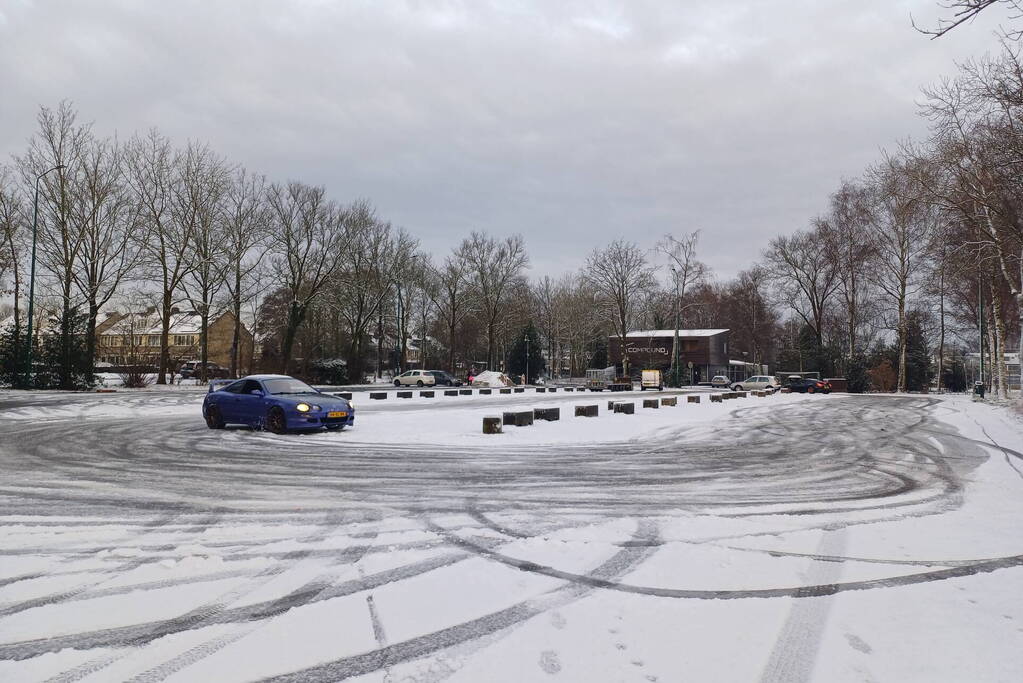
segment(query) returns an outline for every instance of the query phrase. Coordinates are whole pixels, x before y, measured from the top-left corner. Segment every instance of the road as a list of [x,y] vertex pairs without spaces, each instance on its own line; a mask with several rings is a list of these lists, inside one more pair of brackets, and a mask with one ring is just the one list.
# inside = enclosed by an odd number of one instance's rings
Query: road
[[[360,405],[356,430],[327,438],[271,435],[242,428],[210,433],[194,413],[195,394],[0,395],[0,539],[0,678],[7,680],[341,680],[545,680],[675,680],[686,672],[716,671],[715,680],[864,680],[903,672],[913,647],[881,659],[870,652],[892,646],[865,627],[874,604],[915,604],[924,589],[940,591],[938,604],[984,577],[982,597],[1023,587],[1023,534],[1008,522],[1023,489],[1023,459],[1016,444],[961,433],[941,416],[951,405],[928,397],[803,397],[740,401],[711,426],[687,422],[616,442],[494,445],[424,434],[423,442],[351,442],[362,422],[386,421],[399,431],[409,412],[459,410],[454,404]],[[993,624],[1021,652],[1023,615],[1018,605],[1002,610]],[[480,397],[496,410],[536,399],[514,396]],[[849,624],[835,630],[833,614],[840,604]],[[675,644],[664,643],[657,624],[676,632]],[[580,397],[556,394],[545,401],[568,404]],[[746,654],[743,664],[735,663],[737,634]],[[993,629],[986,620],[963,628]],[[986,524],[993,538],[977,541]]]

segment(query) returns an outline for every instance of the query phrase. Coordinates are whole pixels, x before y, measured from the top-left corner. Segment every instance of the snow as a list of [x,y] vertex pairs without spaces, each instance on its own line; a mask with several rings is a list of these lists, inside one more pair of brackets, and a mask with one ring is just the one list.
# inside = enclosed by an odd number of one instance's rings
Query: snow
[[[645,392],[525,394],[398,399],[392,390],[383,402],[356,395],[356,428],[340,433],[280,436],[244,429],[207,432],[197,415],[202,394],[113,394],[0,407],[0,432],[32,434],[39,446],[0,444],[3,498],[21,504],[0,507],[0,681],[41,681],[89,664],[79,680],[249,681],[296,673],[305,680],[586,681],[889,681],[1015,681],[1023,667],[1023,420],[1009,409],[954,396],[925,397],[781,395],[708,403],[642,408]],[[481,417],[511,410],[560,406],[562,419],[484,436]],[[87,447],[69,463],[47,445],[43,430],[78,430]],[[106,454],[104,440],[137,423],[131,454]],[[31,503],[54,488],[82,495],[49,512]],[[607,400],[637,402],[635,415],[608,413]],[[574,418],[574,405],[599,404],[599,418]],[[108,490],[119,491],[119,503],[86,504]],[[897,475],[913,481],[911,490],[893,487]],[[153,500],[175,501],[167,510],[149,509]],[[90,442],[81,426],[91,424],[100,436]],[[51,652],[32,639],[62,643]],[[189,614],[186,628],[165,624]],[[126,629],[123,641],[104,632]]]

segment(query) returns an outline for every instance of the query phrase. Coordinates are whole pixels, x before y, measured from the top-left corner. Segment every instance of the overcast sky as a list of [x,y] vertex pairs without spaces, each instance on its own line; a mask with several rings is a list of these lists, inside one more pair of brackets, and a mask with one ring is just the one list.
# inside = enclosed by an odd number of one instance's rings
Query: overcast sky
[[154,126],[181,143],[190,138],[206,141],[230,159],[277,180],[295,179],[325,185],[336,199],[369,198],[385,217],[413,232],[436,255],[449,249],[472,229],[525,236],[535,276],[578,268],[590,249],[622,236],[650,248],[661,234],[702,229],[701,254],[722,279],[753,263],[771,236],[804,227],[843,177],[856,177],[887,146],[925,131],[916,109],[920,86],[955,72],[955,62],[996,49],[992,31],[1007,15],[1001,8],[937,41],[913,31],[909,19],[934,24],[937,0],[790,0],[774,2],[498,2],[184,1],[0,0],[0,158],[21,152],[34,129],[36,109],[70,99],[100,133],[125,135]]

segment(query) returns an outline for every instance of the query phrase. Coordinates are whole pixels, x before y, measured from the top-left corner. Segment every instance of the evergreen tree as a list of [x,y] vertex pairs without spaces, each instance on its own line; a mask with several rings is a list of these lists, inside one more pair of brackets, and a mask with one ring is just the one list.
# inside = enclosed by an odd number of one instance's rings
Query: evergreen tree
[[906,356],[906,387],[908,391],[925,391],[929,387],[934,375],[931,356],[926,337],[924,332],[920,313],[912,312],[907,315],[906,341],[907,345]]
[[528,325],[518,334],[510,350],[508,366],[509,372],[513,378],[517,378],[521,375],[527,375],[527,383],[533,383],[536,377],[540,375],[546,367],[544,359],[541,353],[542,349],[539,334],[531,320]]
[[66,316],[53,319],[41,337],[40,347],[36,357],[33,383],[36,388],[47,389],[78,390],[88,389],[95,385],[95,377],[93,373],[93,360],[90,356],[86,341],[86,332],[88,324],[88,315],[80,312],[75,306],[66,310]]
[[846,376],[849,393],[864,393],[870,389],[871,379],[868,373],[870,366],[868,358],[864,353],[858,353],[848,360]]

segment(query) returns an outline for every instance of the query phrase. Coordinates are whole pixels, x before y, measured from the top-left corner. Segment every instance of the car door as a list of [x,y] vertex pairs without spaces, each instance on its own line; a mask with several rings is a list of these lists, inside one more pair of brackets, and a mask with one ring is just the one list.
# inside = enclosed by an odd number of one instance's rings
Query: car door
[[215,404],[218,407],[225,422],[234,422],[238,421],[237,413],[238,405],[237,399],[245,384],[245,380],[240,380],[221,389],[212,395],[216,397]]
[[[262,386],[257,380],[244,380],[242,388],[235,398],[235,408],[238,421],[250,424],[258,424],[265,416],[265,400],[262,394],[264,390]],[[252,391],[259,391],[261,395],[253,395]]]

